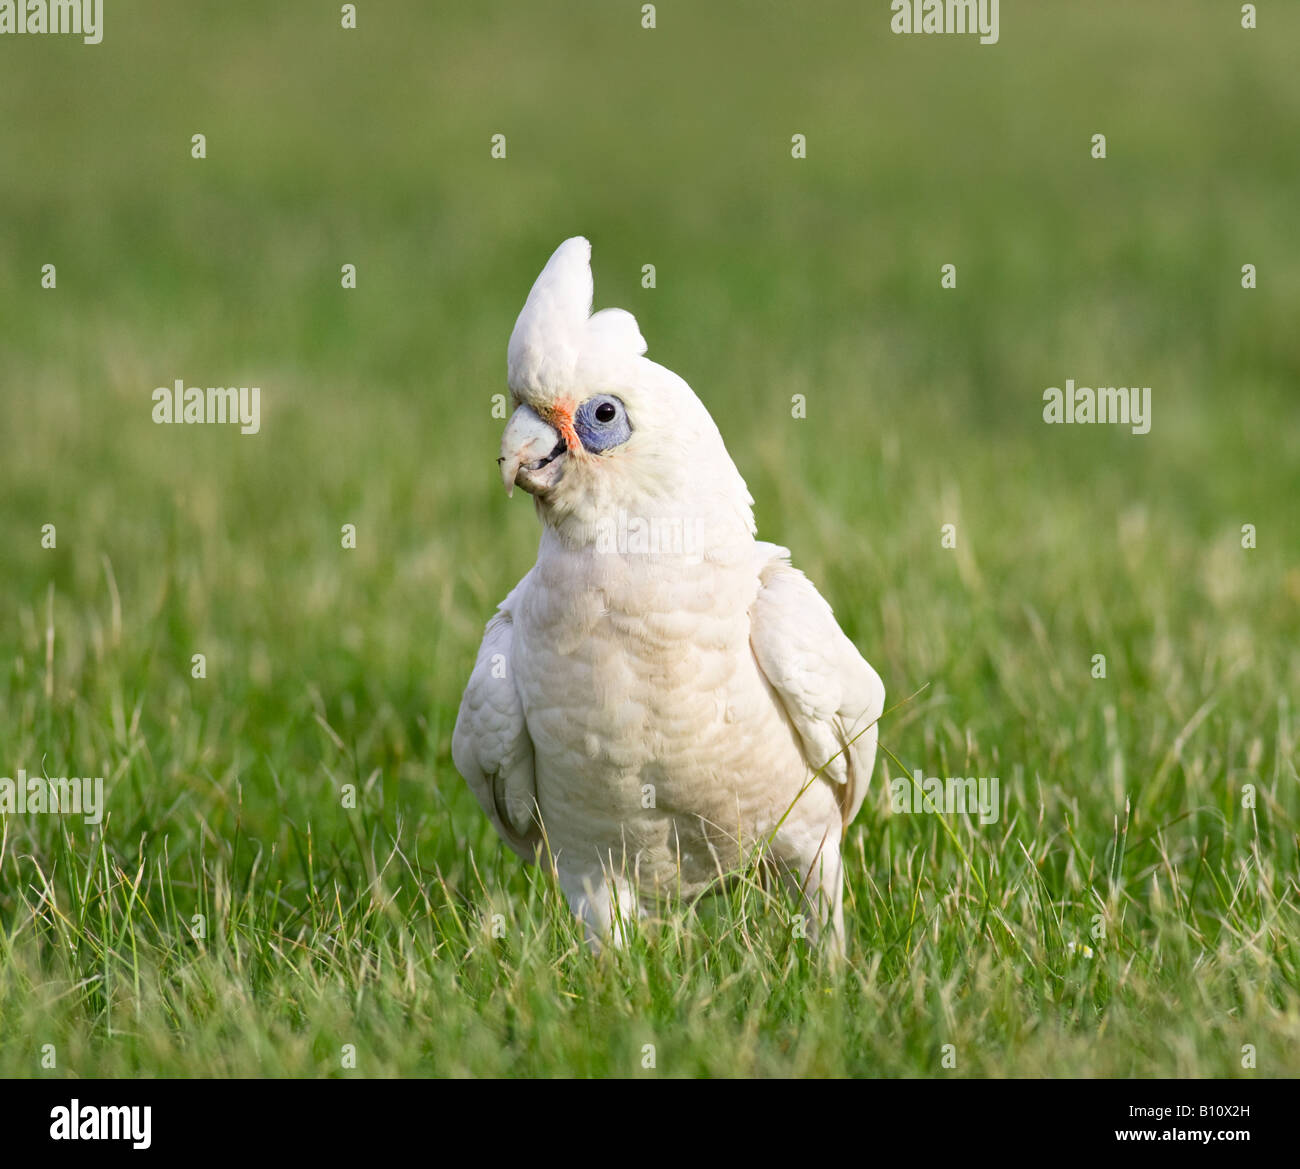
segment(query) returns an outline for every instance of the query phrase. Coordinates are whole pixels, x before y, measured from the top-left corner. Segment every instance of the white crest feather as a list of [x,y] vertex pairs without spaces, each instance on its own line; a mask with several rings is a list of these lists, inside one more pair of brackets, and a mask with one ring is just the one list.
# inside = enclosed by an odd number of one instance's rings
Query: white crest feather
[[591,316],[593,281],[590,264],[591,245],[585,237],[569,238],[556,249],[535,282],[515,324],[508,346],[508,385],[522,400],[538,403],[577,393],[580,367],[607,364],[610,359],[636,357],[646,352],[646,344],[632,315],[622,309],[606,309]]

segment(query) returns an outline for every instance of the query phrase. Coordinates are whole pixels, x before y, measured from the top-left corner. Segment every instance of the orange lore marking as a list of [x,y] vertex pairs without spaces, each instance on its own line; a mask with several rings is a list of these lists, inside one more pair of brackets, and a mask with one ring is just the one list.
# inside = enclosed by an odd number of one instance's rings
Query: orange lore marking
[[574,428],[573,418],[574,402],[560,402],[548,410],[546,419],[560,434],[570,455],[580,455],[584,450]]

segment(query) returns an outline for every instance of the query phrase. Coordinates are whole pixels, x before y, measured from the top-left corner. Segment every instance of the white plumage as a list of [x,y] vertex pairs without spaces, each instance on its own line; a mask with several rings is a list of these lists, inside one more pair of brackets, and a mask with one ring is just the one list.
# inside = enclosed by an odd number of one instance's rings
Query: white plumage
[[631,314],[611,308],[591,316],[590,244],[578,237],[559,246],[534,285],[509,341],[508,382],[518,406],[505,431],[499,463],[508,489],[517,484],[534,495],[543,529],[536,563],[488,624],[453,735],[453,759],[503,839],[527,860],[549,855],[569,902],[594,939],[620,940],[622,923],[664,894],[692,896],[763,849],[766,862],[800,889],[809,906],[812,932],[829,923],[835,948],[843,949],[841,838],[862,803],[873,767],[884,689],[878,676],[841,631],[829,607],[780,547],[755,540],[751,498],[708,412],[681,377],[643,357],[646,345]]

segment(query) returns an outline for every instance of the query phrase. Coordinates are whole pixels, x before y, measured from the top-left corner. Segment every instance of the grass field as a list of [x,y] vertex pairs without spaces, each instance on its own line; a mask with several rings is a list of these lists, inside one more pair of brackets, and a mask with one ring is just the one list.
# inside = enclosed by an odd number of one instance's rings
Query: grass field
[[[0,1076],[447,1075],[1300,1075],[1300,711],[1300,341],[1298,5],[1269,4],[1255,33],[1223,2],[1002,5],[1001,41],[890,35],[887,4],[659,4],[657,29],[641,30],[638,4],[363,4],[355,33],[339,29],[338,4],[108,4],[102,46],[49,37],[0,38],[0,376],[5,438],[0,500],[0,774],[103,775],[108,811],[101,830],[66,816],[0,815]],[[787,901],[750,888],[644,926],[626,953],[589,955],[554,883],[504,850],[450,762],[450,731],[485,620],[534,559],[538,530],[528,501],[506,499],[495,471],[508,334],[533,277],[561,239],[581,232],[593,241],[597,302],[635,312],[654,358],[685,376],[713,413],[755,498],[761,536],[787,545],[887,684],[890,705],[871,794],[849,834],[849,965],[828,970],[791,934]],[[1152,431],[1043,424],[1042,392],[1067,380],[1152,386]],[[176,381],[261,386],[261,431],[153,424],[151,391]],[[1002,818],[892,814],[886,780],[909,770],[1002,778]]]

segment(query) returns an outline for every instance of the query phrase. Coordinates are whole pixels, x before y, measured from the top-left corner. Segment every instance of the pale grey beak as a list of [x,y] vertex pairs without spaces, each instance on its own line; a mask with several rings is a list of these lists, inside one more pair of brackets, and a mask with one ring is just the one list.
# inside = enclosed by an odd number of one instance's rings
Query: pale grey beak
[[511,495],[516,483],[532,495],[554,486],[562,476],[566,449],[562,437],[528,405],[520,405],[509,420],[502,439],[501,452],[498,462],[507,494]]

